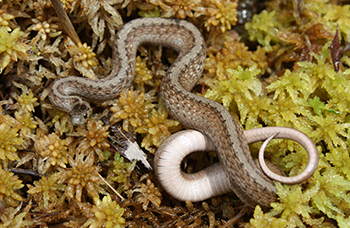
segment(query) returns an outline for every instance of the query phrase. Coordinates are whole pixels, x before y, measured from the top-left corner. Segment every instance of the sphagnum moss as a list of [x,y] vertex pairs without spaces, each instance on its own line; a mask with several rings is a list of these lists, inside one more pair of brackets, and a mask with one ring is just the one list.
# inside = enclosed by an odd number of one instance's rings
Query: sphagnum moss
[[109,125],[103,126],[104,125],[102,121],[98,120],[98,121],[92,119],[88,119],[86,123],[86,130],[84,125],[78,127],[76,131],[75,136],[80,136],[83,138],[82,139],[79,143],[78,147],[76,148],[76,152],[78,152],[88,154],[93,151],[98,156],[100,160],[104,160],[103,150],[107,150],[110,146],[107,139],[109,136],[108,128],[109,130]]
[[[9,30],[7,26],[1,26],[0,29],[0,72],[1,72],[7,67],[9,68],[12,67],[11,61],[16,61],[19,59],[17,58],[25,59],[27,54],[26,53],[29,47],[28,45],[24,43],[22,39],[26,36],[25,35],[21,30],[22,29],[18,28],[9,31]],[[10,67],[8,67],[9,64]]]
[[95,74],[96,67],[99,63],[97,58],[95,57],[96,55],[93,51],[90,46],[88,46],[85,42],[84,44],[78,43],[77,45],[73,43],[73,41],[69,39],[65,44],[66,47],[73,60],[73,64],[76,70],[78,70],[84,76],[93,79],[97,79],[97,77]]
[[33,221],[28,220],[28,213],[27,211],[21,212],[19,211],[22,209],[23,205],[22,204],[15,208],[11,207],[5,208],[0,216],[0,221],[1,219],[2,223],[0,223],[0,228],[13,228],[30,227],[34,225]]
[[0,161],[1,159],[5,165],[8,161],[8,160],[12,161],[19,160],[19,158],[16,152],[17,152],[17,148],[20,144],[24,142],[23,138],[19,136],[18,131],[19,129],[12,127],[6,123],[2,123],[1,125],[0,123]]
[[94,198],[94,204],[92,211],[94,213],[94,217],[89,218],[81,227],[98,228],[103,228],[101,227],[110,228],[122,228],[124,227],[125,219],[122,217],[124,212],[124,209],[119,206],[115,201],[113,201],[110,195],[107,195],[101,200],[97,197]]
[[[103,160],[95,155],[108,149],[108,129],[105,124],[85,125],[76,130],[71,124],[68,113],[59,111],[52,107],[47,98],[53,80],[70,75],[80,75],[101,78],[109,74],[112,66],[111,56],[115,34],[122,25],[137,15],[171,17],[186,19],[197,25],[204,35],[208,49],[204,77],[200,82],[204,94],[206,89],[217,101],[222,102],[238,118],[245,129],[267,126],[288,126],[301,130],[310,136],[317,144],[320,154],[319,169],[303,185],[287,186],[277,184],[278,194],[281,199],[264,212],[257,206],[253,215],[247,215],[239,225],[243,227],[323,227],[346,227],[349,222],[349,148],[349,65],[348,53],[344,51],[338,73],[333,70],[327,44],[334,36],[335,30],[338,24],[342,49],[349,40],[349,5],[344,1],[307,0],[303,2],[273,0],[265,2],[266,8],[245,25],[248,35],[239,30],[231,31],[236,22],[237,5],[246,2],[205,0],[171,1],[156,0],[146,1],[98,1],[82,0],[62,2],[85,45],[75,45],[65,34],[50,1],[5,1],[0,10],[0,62],[1,77],[0,154],[4,160],[0,173],[5,176],[0,192],[2,199],[0,211],[0,227],[30,227],[33,220],[43,226],[48,226],[68,220],[66,227],[161,226],[218,227],[234,216],[234,211],[240,203],[231,195],[216,197],[205,203],[183,204],[163,193],[151,171],[147,175],[141,165],[134,170],[128,169],[125,161],[118,160],[120,167],[127,170],[118,189],[126,200],[121,203],[111,190],[99,182],[98,178],[107,174],[108,182],[116,167],[111,160]],[[159,84],[165,71],[177,56],[164,49],[147,46],[139,49],[135,81],[129,91],[124,91],[119,101],[107,101],[101,110],[101,105],[92,103],[94,123],[112,113],[111,123],[124,122],[124,128],[136,136],[137,142],[145,142],[151,150],[155,150],[167,134],[182,128],[171,126],[174,122],[162,112],[158,97]],[[68,152],[71,158],[65,168],[58,165],[51,166],[40,180],[35,180],[40,169],[35,144],[37,140],[56,134],[61,141],[69,139]],[[266,154],[288,174],[295,175],[303,169],[306,159],[304,151],[295,143],[282,140],[272,140]],[[6,170],[17,172],[16,167],[27,173],[16,176]],[[19,178],[34,187],[24,188]],[[261,46],[244,39],[250,36],[253,42],[258,42]],[[100,193],[108,196],[94,200],[94,196],[101,197]],[[258,147],[254,144],[251,148],[254,153]],[[22,200],[28,206],[18,206]],[[187,172],[192,165],[185,165]]]
[[32,185],[27,185],[29,189],[27,192],[33,195],[34,201],[37,203],[40,210],[52,210],[54,205],[57,208],[59,203],[63,204],[62,198],[61,198],[67,186],[63,184],[59,184],[58,181],[60,173],[58,173],[58,172],[53,174],[48,177],[43,176],[39,181],[34,181],[34,186]]
[[55,167],[58,166],[66,169],[66,165],[68,162],[68,158],[69,154],[68,149],[68,145],[72,142],[72,138],[64,139],[65,140],[60,139],[58,135],[54,133],[50,134],[39,137],[34,140],[35,142],[34,146],[36,150],[36,152],[39,156],[38,167],[38,172],[41,174],[45,174],[51,166]]
[[82,198],[84,188],[91,197],[97,197],[100,190],[100,186],[102,182],[99,175],[98,175],[101,170],[101,167],[95,166],[94,154],[92,152],[86,157],[83,153],[75,155],[75,160],[68,156],[68,161],[71,167],[65,170],[61,171],[59,178],[58,183],[63,183],[67,185],[65,193],[69,199],[75,198],[79,203],[82,199]]
[[126,183],[128,178],[131,174],[135,167],[135,163],[131,163],[124,161],[124,157],[123,157],[118,153],[116,153],[114,157],[113,166],[114,166],[113,171],[112,180],[119,183],[119,184],[123,184]]
[[139,93],[138,91],[128,90],[123,90],[120,95],[119,99],[113,105],[110,109],[114,114],[111,119],[112,124],[113,123],[123,120],[123,129],[126,131],[130,131],[133,129],[144,125],[144,119],[148,117],[148,112],[154,105],[146,99],[144,92]]
[[156,153],[154,147],[159,147],[161,143],[175,131],[181,128],[180,123],[175,120],[168,119],[168,114],[162,104],[158,109],[152,109],[151,113],[144,120],[144,125],[136,129],[136,132],[143,134],[146,134],[141,143],[142,148],[143,147],[152,153]]
[[22,180],[19,180],[19,177],[14,175],[13,173],[6,170],[4,170],[0,165],[0,200],[11,206],[17,206],[23,199],[21,195],[17,193],[17,190],[21,189],[24,185],[22,184]]

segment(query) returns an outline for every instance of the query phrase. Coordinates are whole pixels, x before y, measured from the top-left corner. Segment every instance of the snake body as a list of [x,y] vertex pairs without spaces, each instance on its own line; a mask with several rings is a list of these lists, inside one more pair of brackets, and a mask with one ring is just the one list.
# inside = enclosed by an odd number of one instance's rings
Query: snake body
[[[154,162],[155,172],[163,188],[173,197],[183,201],[189,201],[193,202],[206,200],[215,196],[221,195],[232,191],[230,181],[227,177],[220,163],[216,163],[196,173],[184,173],[181,169],[181,164],[186,156],[193,152],[215,151],[216,149],[211,139],[199,131],[191,130],[185,130],[173,134],[164,141],[156,152]],[[265,163],[263,156],[266,145],[261,146],[259,153],[259,162],[255,160],[267,176],[274,180],[287,184],[297,184],[302,182],[309,178],[314,172],[318,163],[318,152],[312,140],[305,134],[295,129],[284,127],[266,127],[257,129],[245,130],[244,134],[248,144],[265,140],[264,144],[266,144],[273,138],[291,139],[297,142],[304,147],[308,154],[308,163],[304,170],[298,175],[291,177],[285,177],[284,174],[278,167],[271,163]]]
[[104,100],[117,98],[123,88],[128,88],[133,80],[137,47],[142,44],[149,43],[157,45],[161,45],[175,49],[178,53],[178,57],[168,70],[166,75],[163,79],[160,90],[160,95],[165,107],[171,116],[187,127],[198,130],[210,138],[216,149],[224,171],[230,182],[232,191],[245,203],[252,206],[259,204],[266,207],[272,202],[276,201],[276,189],[273,183],[257,166],[253,160],[249,150],[247,141],[239,124],[236,120],[223,106],[216,102],[194,94],[190,92],[201,75],[206,55],[204,40],[199,30],[192,24],[183,20],[152,18],[134,19],[126,24],[118,33],[115,39],[115,46],[113,54],[113,68],[111,73],[105,78],[97,81],[84,78],[74,77],[68,77],[57,80],[53,83],[49,97],[53,105],[60,109],[70,113],[72,123],[76,125],[84,123],[91,110],[89,103],[84,98],[95,100]]

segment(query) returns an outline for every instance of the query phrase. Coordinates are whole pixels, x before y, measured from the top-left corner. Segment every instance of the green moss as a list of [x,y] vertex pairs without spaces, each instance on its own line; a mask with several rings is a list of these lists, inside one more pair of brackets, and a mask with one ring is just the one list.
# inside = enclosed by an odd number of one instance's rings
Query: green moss
[[135,166],[135,163],[124,162],[124,157],[123,157],[117,152],[114,157],[114,159],[113,163],[114,167],[113,171],[115,175],[112,179],[112,180],[123,184],[127,182],[127,178],[129,177]]
[[17,28],[9,32],[9,30],[6,26],[2,26],[1,28],[0,26],[0,73],[9,64],[11,60],[16,61],[17,61],[17,57],[20,55],[25,55],[26,51],[27,51],[29,46],[21,42],[20,41],[20,40],[22,36],[23,38],[24,34],[20,29],[21,28]]
[[16,206],[20,203],[17,201],[23,201],[22,196],[17,193],[17,190],[21,189],[24,185],[22,184],[22,180],[19,180],[19,177],[14,175],[14,173],[2,169],[1,165],[0,167],[0,200],[11,206]]
[[337,30],[336,29],[337,25],[339,25],[339,31],[341,35],[342,39],[349,43],[350,39],[350,5],[336,5],[330,1],[319,0],[315,1],[311,0],[307,0],[307,7],[317,13],[320,16],[316,19],[324,24],[333,31]]
[[[284,75],[266,87],[268,93],[274,94],[273,98],[263,95],[263,87],[258,78],[259,71],[252,68],[243,69],[239,67],[235,70],[227,70],[226,74],[229,78],[218,81],[206,92],[205,96],[221,103],[232,113],[239,111],[241,123],[247,128],[256,128],[261,125],[293,127],[302,131],[309,135],[318,146],[319,151],[326,155],[320,155],[320,164],[314,176],[302,189],[300,184],[292,186],[276,184],[280,199],[280,203],[273,203],[271,211],[267,214],[262,214],[257,207],[251,224],[257,227],[267,227],[272,226],[285,227],[287,222],[289,227],[302,227],[318,225],[322,227],[325,223],[322,217],[324,215],[343,223],[349,215],[350,199],[347,193],[350,188],[349,150],[350,140],[350,124],[347,117],[350,113],[350,89],[349,76],[350,70],[335,72],[330,60],[329,41],[318,54],[312,53],[314,61],[305,61],[297,63],[298,67],[295,71],[286,70]],[[267,150],[268,157],[290,175],[296,175],[304,169],[307,157],[303,149],[296,143],[284,140],[273,140]]]
[[260,73],[260,70],[253,69],[249,68],[244,69],[239,65],[236,70],[232,69],[228,69],[226,73],[230,78],[226,80],[223,80],[219,82],[210,89],[205,92],[205,97],[223,104],[225,108],[229,109],[234,97],[233,95],[243,97],[249,100],[253,100],[253,96],[260,96],[262,89],[261,84],[259,80],[256,76]]
[[159,7],[156,7],[152,10],[144,11],[140,11],[139,14],[141,17],[160,17],[160,12]]
[[[203,76],[199,81],[207,91],[204,96],[222,103],[240,122],[245,130],[267,126],[282,126],[296,128],[309,135],[316,144],[320,154],[319,166],[314,175],[301,185],[288,186],[276,183],[279,199],[264,213],[258,205],[250,222],[239,226],[250,227],[348,227],[350,222],[350,165],[349,147],[350,129],[350,69],[349,51],[342,55],[339,73],[334,71],[330,56],[329,46],[338,24],[342,48],[350,39],[350,6],[345,1],[323,0],[288,1],[275,0],[265,1],[266,9],[255,15],[251,23],[245,23],[249,38],[262,46],[244,43],[245,34],[228,31],[236,21],[236,1],[197,0],[183,1],[154,0],[150,1],[127,1],[122,4],[108,1],[91,1],[97,4],[86,4],[82,1],[63,1],[64,7],[71,18],[80,35],[91,34],[83,38],[86,45],[75,44],[60,33],[58,25],[59,19],[53,7],[48,7],[46,1],[13,1],[0,5],[0,71],[5,74],[2,92],[0,123],[0,159],[4,164],[4,170],[0,168],[0,198],[7,208],[2,208],[0,213],[1,227],[30,226],[32,221],[43,226],[49,226],[52,221],[71,227],[95,227],[200,226],[219,226],[234,215],[235,200],[227,200],[226,196],[218,197],[201,204],[182,204],[162,192],[152,171],[146,174],[143,170],[132,172],[136,163],[127,163],[118,153],[112,165],[108,158],[107,133],[103,139],[100,126],[74,129],[68,113],[55,110],[47,98],[52,82],[59,78],[88,72],[91,77],[108,75],[112,67],[111,55],[116,31],[138,14],[145,17],[187,18],[203,32],[208,54]],[[170,119],[158,102],[159,84],[174,57],[173,53],[157,48],[139,48],[141,57],[137,57],[133,90],[123,92],[118,101],[106,101],[102,106],[91,103],[95,118],[100,119],[108,115],[108,106],[114,113],[111,124],[122,121],[124,129],[129,131],[147,149],[154,152],[165,137],[182,128],[176,121]],[[53,134],[67,142],[66,147],[76,159],[69,158],[71,167],[46,170],[47,176],[24,188],[21,180],[5,169],[20,167],[34,174],[42,169],[35,153],[35,140]],[[265,154],[288,175],[292,176],[301,172],[306,165],[307,155],[302,147],[293,141],[281,140],[272,140]],[[99,173],[120,192],[127,196],[120,207],[106,192],[111,190],[102,184]],[[250,147],[253,154],[259,149],[259,145],[254,144]],[[25,207],[12,208],[20,202],[28,202]],[[97,198],[101,194],[108,195],[102,199]],[[86,157],[93,147],[95,152]],[[190,170],[192,165],[188,163],[186,170]],[[100,163],[94,154],[99,154]]]
[[125,219],[122,217],[124,213],[124,208],[120,207],[121,206],[114,201],[113,201],[110,195],[106,195],[108,196],[104,196],[102,200],[96,197],[94,197],[94,204],[95,204],[92,209],[94,216],[92,216],[86,221],[82,227],[101,228],[99,227],[114,228],[122,228],[124,227]]
[[264,214],[259,205],[255,209],[254,214],[254,218],[250,220],[250,222],[254,227],[259,228],[272,228],[277,227],[281,228],[288,227],[288,221],[285,219],[279,218],[279,219],[272,216],[268,214]]
[[277,35],[277,29],[282,29],[283,27],[282,23],[281,22],[276,14],[276,11],[273,11],[269,12],[265,10],[258,14],[254,15],[252,21],[248,23],[245,24],[245,27],[249,34],[249,39],[253,41],[254,40],[258,41],[260,45],[264,46],[267,52],[269,52],[273,51],[272,44],[281,42]]
[[17,152],[17,146],[18,146],[25,141],[22,137],[18,137],[18,131],[19,129],[12,127],[8,124],[7,123],[3,123],[1,124],[0,125],[0,159],[3,160],[5,164],[6,164],[8,160],[12,161],[17,160],[19,160],[19,158],[16,152]]

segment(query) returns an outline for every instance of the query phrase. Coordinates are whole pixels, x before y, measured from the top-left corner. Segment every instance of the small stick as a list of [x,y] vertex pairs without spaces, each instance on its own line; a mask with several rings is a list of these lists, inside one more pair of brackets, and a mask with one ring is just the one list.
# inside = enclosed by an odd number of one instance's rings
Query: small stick
[[73,26],[71,21],[63,7],[61,1],[59,0],[51,0],[51,1],[56,12],[60,20],[63,29],[72,40],[77,46],[80,42],[81,43],[80,39],[74,27]]

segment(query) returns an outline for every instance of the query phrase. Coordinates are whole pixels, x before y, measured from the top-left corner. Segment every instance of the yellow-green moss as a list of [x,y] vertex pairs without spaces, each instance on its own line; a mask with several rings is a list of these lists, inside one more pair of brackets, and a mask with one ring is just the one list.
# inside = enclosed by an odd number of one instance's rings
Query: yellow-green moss
[[[55,109],[47,98],[53,81],[70,75],[103,78],[109,74],[113,65],[111,56],[115,34],[122,25],[137,15],[157,17],[173,17],[190,20],[203,32],[208,52],[203,78],[199,81],[202,91],[207,97],[222,103],[241,123],[245,130],[265,126],[284,126],[296,128],[308,134],[317,145],[320,155],[319,166],[314,175],[301,185],[288,186],[276,183],[280,199],[264,212],[257,206],[249,223],[240,222],[241,227],[346,227],[349,222],[350,209],[348,191],[350,187],[349,122],[350,97],[349,74],[350,59],[347,53],[343,53],[339,72],[334,71],[330,56],[329,45],[338,24],[342,49],[350,39],[350,7],[343,1],[323,0],[289,1],[273,0],[265,2],[266,8],[245,25],[248,35],[243,31],[231,31],[237,20],[236,6],[243,1],[192,0],[184,1],[169,0],[131,1],[118,2],[102,0],[61,1],[85,45],[73,43],[67,36],[50,1],[5,1],[0,10],[0,69],[3,73],[1,86],[0,145],[0,157],[5,165],[0,171],[3,182],[0,197],[6,207],[0,209],[1,227],[30,226],[32,220],[43,226],[49,226],[50,221],[56,221],[68,227],[95,227],[200,226],[219,227],[232,217],[239,201],[227,196],[218,196],[205,203],[183,205],[163,192],[151,170],[146,175],[143,167],[133,170],[135,163],[127,163],[118,155],[113,163],[103,155],[116,152],[108,140],[110,130],[107,126],[119,122],[148,150],[154,152],[164,139],[183,127],[169,117],[159,101],[158,93],[160,82],[170,64],[175,60],[175,52],[153,47],[139,48],[140,54],[136,60],[135,79],[131,88],[124,90],[117,101],[107,101],[102,105],[91,102],[93,120],[77,128],[70,123],[69,114]],[[291,141],[272,140],[265,154],[288,175],[297,175],[306,165],[307,155],[301,146]],[[47,176],[28,184],[29,190],[23,187],[22,181],[5,169],[28,171],[24,176],[36,176],[44,171]],[[40,140],[46,141],[51,153],[62,157],[40,156],[36,148]],[[100,181],[106,175],[108,181],[126,198],[121,207],[112,190]],[[29,202],[26,208],[21,207],[13,208],[21,201]],[[260,145],[251,145],[251,149],[254,155]],[[262,46],[246,41],[246,36]],[[99,194],[108,194],[100,201]]]

